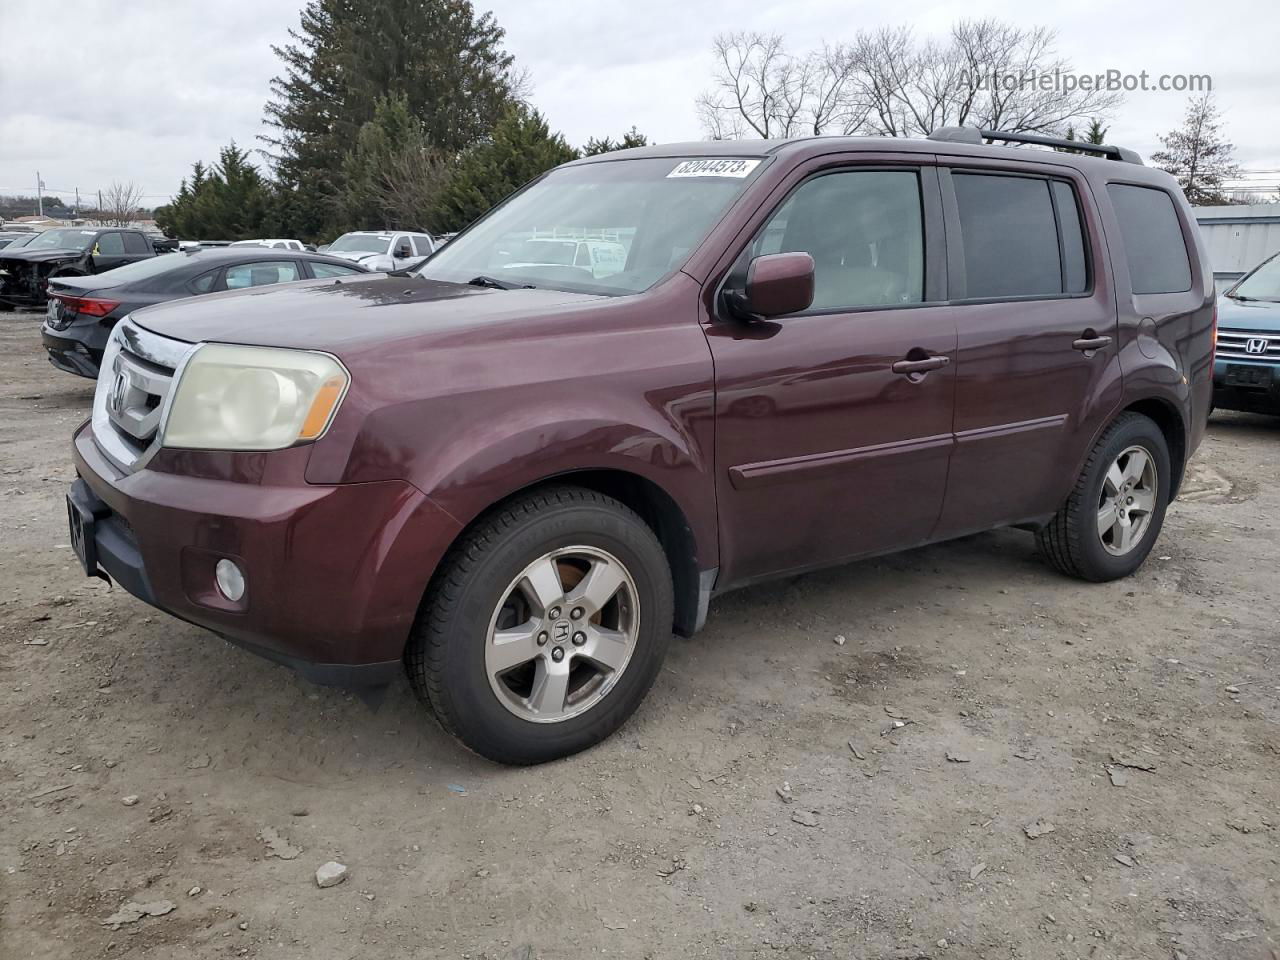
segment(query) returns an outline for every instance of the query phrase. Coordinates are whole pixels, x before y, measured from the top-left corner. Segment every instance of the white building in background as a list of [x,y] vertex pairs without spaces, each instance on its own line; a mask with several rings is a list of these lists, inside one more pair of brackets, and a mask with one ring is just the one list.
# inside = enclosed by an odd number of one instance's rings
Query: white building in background
[[1262,261],[1280,250],[1280,203],[1195,207],[1194,211],[1210,257],[1217,289],[1221,292]]

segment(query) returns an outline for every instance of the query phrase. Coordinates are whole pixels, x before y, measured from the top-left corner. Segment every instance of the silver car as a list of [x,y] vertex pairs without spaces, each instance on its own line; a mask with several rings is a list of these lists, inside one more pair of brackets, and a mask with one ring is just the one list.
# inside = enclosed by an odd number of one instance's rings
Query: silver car
[[367,269],[376,272],[382,272],[404,268],[420,260],[434,251],[435,243],[432,237],[425,233],[397,231],[356,231],[343,234],[323,252],[359,263]]

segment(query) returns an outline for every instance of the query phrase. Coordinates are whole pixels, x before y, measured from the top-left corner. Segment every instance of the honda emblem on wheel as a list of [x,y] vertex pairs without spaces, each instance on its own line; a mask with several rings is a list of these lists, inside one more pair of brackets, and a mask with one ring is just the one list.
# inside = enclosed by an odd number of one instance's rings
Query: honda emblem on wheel
[[1251,338],[1246,341],[1245,348],[1246,353],[1256,355],[1266,354],[1269,346],[1269,341],[1265,338]]

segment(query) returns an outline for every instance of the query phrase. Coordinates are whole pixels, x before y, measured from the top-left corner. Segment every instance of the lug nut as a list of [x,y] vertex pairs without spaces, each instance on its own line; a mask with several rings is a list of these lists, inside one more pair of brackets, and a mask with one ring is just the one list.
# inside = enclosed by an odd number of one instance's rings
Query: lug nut
[[537,635],[537,643],[540,647],[547,643],[549,638],[547,632],[543,631]]
[[564,648],[558,646],[554,648],[553,647],[551,655],[553,660],[558,663],[564,659],[565,653]]
[[584,616],[585,610],[581,607],[575,607],[570,614],[571,618],[576,620],[580,619]]
[[553,606],[548,612],[548,617],[553,620],[559,620],[562,612],[560,606]]
[[585,644],[587,638],[585,632],[578,631],[573,634],[572,639],[572,643],[576,646],[581,646]]

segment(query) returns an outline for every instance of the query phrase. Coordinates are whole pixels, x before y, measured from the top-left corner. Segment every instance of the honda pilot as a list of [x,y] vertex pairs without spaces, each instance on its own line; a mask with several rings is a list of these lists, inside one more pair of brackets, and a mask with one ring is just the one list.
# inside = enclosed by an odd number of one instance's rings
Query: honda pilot
[[[219,294],[140,309],[112,330],[89,419],[73,436],[76,479],[67,500],[72,541],[87,574],[106,575],[146,602],[326,684],[384,686],[402,671],[442,725],[472,750],[501,763],[532,764],[580,751],[612,733],[635,711],[656,679],[672,634],[693,635],[716,595],[762,581],[1009,525],[1032,531],[1049,566],[1087,582],[1127,577],[1148,557],[1206,423],[1214,381],[1214,283],[1191,211],[1173,179],[1123,149],[954,127],[925,140],[820,138],[650,146],[573,161],[525,186],[409,273],[325,280]],[[616,270],[525,254],[534,237],[611,237],[622,249]],[[1072,148],[1070,153],[990,145],[997,137]]]

